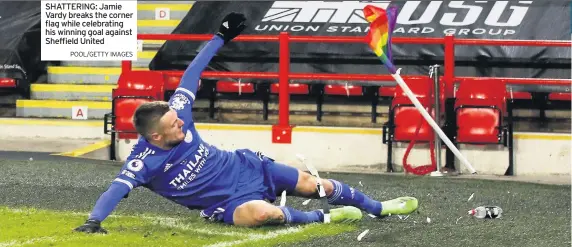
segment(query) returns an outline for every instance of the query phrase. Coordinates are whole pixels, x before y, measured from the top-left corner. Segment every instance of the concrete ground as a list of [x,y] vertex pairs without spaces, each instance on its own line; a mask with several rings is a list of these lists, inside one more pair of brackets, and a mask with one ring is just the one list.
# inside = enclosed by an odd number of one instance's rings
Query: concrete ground
[[523,176],[504,176],[482,175],[472,175],[469,174],[465,175],[458,176],[461,178],[475,179],[494,180],[510,181],[523,182],[537,183],[541,184],[562,185],[571,185],[572,183],[571,181],[572,177],[567,175],[538,176],[529,175]]
[[39,152],[58,153],[71,151],[89,145],[102,141],[98,139],[63,139],[41,138],[2,138],[0,141],[0,151],[30,151]]

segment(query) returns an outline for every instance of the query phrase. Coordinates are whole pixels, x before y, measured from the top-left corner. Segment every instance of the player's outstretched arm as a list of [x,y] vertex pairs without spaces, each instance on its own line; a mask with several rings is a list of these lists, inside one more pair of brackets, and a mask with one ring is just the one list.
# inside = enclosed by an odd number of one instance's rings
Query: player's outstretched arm
[[73,230],[78,232],[95,233],[108,233],[105,229],[101,227],[101,223],[105,218],[111,214],[111,213],[123,198],[129,193],[130,189],[126,184],[112,183],[108,189],[100,196],[95,205],[93,210],[88,219],[84,224]]
[[246,19],[243,14],[235,13],[234,12],[227,15],[223,20],[219,28],[219,30],[207,44],[199,53],[187,68],[182,77],[178,90],[185,91],[194,100],[199,85],[198,84],[201,74],[218,50],[225,44],[229,42],[243,31],[246,26],[245,23]]

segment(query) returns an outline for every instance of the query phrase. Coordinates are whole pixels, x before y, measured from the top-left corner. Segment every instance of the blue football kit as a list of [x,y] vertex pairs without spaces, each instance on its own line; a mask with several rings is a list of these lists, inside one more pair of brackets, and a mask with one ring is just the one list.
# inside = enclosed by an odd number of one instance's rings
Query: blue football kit
[[[82,232],[94,232],[107,233],[100,224],[134,188],[144,187],[161,196],[178,204],[193,210],[200,210],[201,217],[215,221],[234,224],[234,212],[241,205],[252,200],[263,200],[274,202],[278,194],[285,192],[290,195],[295,194],[299,178],[308,179],[300,175],[298,169],[276,162],[260,153],[247,149],[241,149],[230,151],[220,149],[204,141],[197,131],[193,120],[192,109],[199,86],[200,75],[220,48],[239,34],[246,27],[244,23],[246,19],[241,13],[230,13],[223,20],[218,32],[201,50],[185,71],[178,86],[168,102],[170,108],[177,112],[178,117],[184,122],[182,129],[184,137],[180,143],[168,150],[162,149],[148,142],[144,137],[140,137],[118,173],[107,189],[98,199],[87,221],[75,230]],[[387,205],[394,205],[393,209],[384,210],[385,206],[380,202],[369,197],[357,189],[334,179],[328,179],[333,187],[327,197],[328,204],[352,206],[377,216],[407,213],[412,210],[402,210],[402,198],[389,201]],[[320,210],[305,212],[286,206],[280,206],[284,223],[291,224],[319,222],[325,222],[325,214]],[[306,180],[301,180],[300,191],[308,191],[307,186],[313,185]],[[339,217],[340,222],[349,219],[361,219],[361,212],[352,217]],[[411,207],[414,211],[417,207],[417,201],[413,198]],[[237,224],[244,225],[244,215],[238,219]],[[330,212],[345,212],[334,209]]]
[[251,200],[265,200],[274,201],[277,194],[285,190],[291,194],[297,183],[298,173],[297,169],[273,162],[270,158],[247,149],[231,151],[222,150],[205,142],[197,132],[192,116],[192,107],[198,87],[200,75],[218,49],[224,45],[224,41],[215,35],[199,53],[184,73],[179,86],[169,100],[169,106],[177,112],[178,116],[184,123],[182,129],[186,136],[180,144],[169,150],[160,149],[141,137],[135,145],[119,173],[108,189],[97,202],[90,218],[101,221],[106,218],[120,201],[134,188],[142,186],[172,201],[191,209],[201,210],[201,216],[215,220],[232,223],[232,213],[237,206]]

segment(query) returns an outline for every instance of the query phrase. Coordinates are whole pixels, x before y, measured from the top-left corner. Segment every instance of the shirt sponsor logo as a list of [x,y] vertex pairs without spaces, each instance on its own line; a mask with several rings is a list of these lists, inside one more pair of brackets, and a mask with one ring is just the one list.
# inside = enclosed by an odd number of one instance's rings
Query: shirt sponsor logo
[[179,190],[183,189],[197,177],[205,163],[207,158],[209,154],[209,151],[202,142],[197,151],[191,156],[190,160],[187,164],[183,164],[182,170],[168,183]]

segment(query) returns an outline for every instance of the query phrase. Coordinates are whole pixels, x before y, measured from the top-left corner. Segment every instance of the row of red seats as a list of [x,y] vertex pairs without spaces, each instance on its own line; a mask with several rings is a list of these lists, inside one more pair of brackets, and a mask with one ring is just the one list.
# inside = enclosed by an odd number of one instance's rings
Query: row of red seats
[[[245,94],[254,94],[256,91],[255,83],[229,81],[221,80],[216,83],[216,90],[218,93]],[[324,94],[329,95],[352,96],[363,96],[363,87],[358,85],[326,85],[324,88]],[[289,93],[295,95],[306,95],[310,94],[310,87],[308,84],[298,83],[291,83],[289,86]],[[378,91],[378,96],[385,97],[394,97],[396,86],[381,86]],[[530,92],[513,92],[507,91],[507,98],[529,100],[533,98]],[[179,76],[167,76],[165,88],[167,90],[174,90],[179,84],[181,77]],[[572,96],[570,93],[550,93],[548,99],[555,101],[570,101]],[[279,90],[279,83],[272,83],[270,86],[270,93],[274,94],[278,94]]]
[[[512,123],[512,116],[510,102],[511,93],[506,91],[506,86],[503,81],[490,80],[477,83],[468,81],[460,82],[458,88],[455,93],[454,112],[453,116],[444,116],[445,111],[442,107],[440,118],[444,117],[445,122],[440,126],[455,145],[460,144],[493,144],[497,145],[501,144],[509,148],[509,169],[511,174],[513,162],[512,157],[513,152],[512,139],[513,134]],[[389,120],[383,127],[383,142],[388,145],[387,160],[388,171],[393,171],[392,146],[394,142],[418,142],[427,143],[435,140],[434,132],[430,125],[424,120],[422,116],[402,90],[398,87],[392,101]],[[431,88],[432,82],[428,80],[415,83],[408,83],[411,89],[419,100],[422,106],[430,110],[432,106],[434,95]],[[444,98],[441,98],[441,105],[444,105]],[[511,97],[515,97],[513,92]]]
[[[458,125],[454,139],[455,143],[499,143],[502,138],[502,119],[506,111],[506,106],[501,102],[506,102],[506,98],[530,99],[530,94],[521,92],[507,92],[504,84],[493,82],[490,87],[480,83],[475,87],[475,83],[462,83],[457,91],[455,108],[457,116],[455,121]],[[138,138],[131,120],[135,110],[143,101],[166,100],[165,92],[175,90],[180,81],[180,77],[172,76],[162,72],[152,71],[133,71],[121,75],[118,82],[118,87],[112,91],[112,112],[105,116],[105,133],[111,133],[113,146],[116,137],[123,139],[132,139]],[[414,138],[421,141],[429,141],[432,131],[429,126],[425,123],[418,136],[413,136],[415,128],[421,118],[416,109],[406,107],[408,101],[399,87],[379,87],[378,96],[393,98],[392,108],[390,109],[391,133],[389,138],[383,138],[392,141],[410,141]],[[243,94],[256,94],[256,88],[253,83],[243,83],[224,81],[217,81],[215,88],[217,93]],[[325,85],[323,93],[327,95],[356,96],[363,96],[363,86]],[[309,84],[289,84],[289,92],[294,95],[309,95],[311,90]],[[570,100],[569,94],[556,94],[550,96],[550,100]],[[274,82],[270,87],[270,93],[278,94],[279,84]],[[431,80],[427,78],[424,91],[431,87]],[[408,82],[413,91],[418,83]],[[491,92],[496,95],[494,99],[490,99]],[[430,104],[430,100],[424,100],[425,104]],[[425,92],[419,91],[418,98]],[[478,94],[482,90],[487,88],[489,90]],[[112,159],[116,156],[111,154]],[[115,148],[111,147],[113,153]]]
[[[249,94],[254,94],[256,90],[255,83],[242,82],[242,83],[231,81],[218,81],[216,84],[216,91],[219,93],[231,93],[236,94],[240,93]],[[324,94],[329,95],[352,96],[363,96],[363,87],[358,85],[325,85],[324,90]],[[289,84],[289,93],[295,95],[306,95],[310,94],[310,87],[308,84],[298,83]],[[529,100],[533,98],[530,92],[512,92],[506,91],[507,98]],[[378,96],[385,97],[393,97],[395,93],[395,86],[381,86],[378,91]],[[570,93],[550,93],[548,99],[555,101],[570,101],[572,96]],[[272,83],[270,86],[270,93],[274,94],[278,94],[279,90],[279,83]]]
[[[164,92],[170,90],[175,90],[180,81],[180,77],[168,75],[161,72],[151,71],[134,71],[130,73],[122,74],[118,82],[118,88],[112,92],[114,100],[112,112],[113,116],[119,110],[121,111],[120,118],[116,118],[116,128],[124,130],[132,129],[130,116],[137,104],[134,104],[130,101],[136,97],[136,103],[147,100],[165,100]],[[241,83],[229,81],[218,81],[216,84],[216,93],[247,94],[254,94],[256,91],[254,83]],[[354,85],[325,85],[323,92],[325,95],[356,96],[363,96],[363,87]],[[294,83],[289,85],[289,92],[293,95],[306,95],[310,94],[310,86],[307,84]],[[378,96],[385,97],[395,97],[396,91],[396,87],[387,87],[383,86],[378,89]],[[507,98],[522,99],[531,99],[530,93],[524,92],[509,92],[503,89]],[[570,93],[552,93],[549,97],[550,100],[570,100]],[[278,94],[279,90],[279,83],[274,83],[270,85],[270,93],[274,94]],[[123,115],[126,119],[122,119]]]

